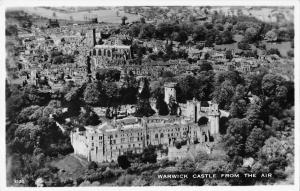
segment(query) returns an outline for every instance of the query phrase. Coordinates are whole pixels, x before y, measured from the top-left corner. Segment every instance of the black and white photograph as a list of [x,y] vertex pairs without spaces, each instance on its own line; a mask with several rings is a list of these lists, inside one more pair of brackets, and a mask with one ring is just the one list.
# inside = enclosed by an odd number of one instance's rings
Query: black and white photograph
[[200,0],[198,4],[167,5],[101,5],[63,5],[28,6],[20,4],[3,8],[5,36],[1,42],[4,48],[2,79],[4,96],[3,133],[3,166],[1,174],[5,177],[4,187],[97,187],[148,187],[164,189],[164,187],[193,187],[209,186],[230,188],[230,186],[294,186],[300,183],[295,174],[300,165],[295,157],[300,141],[295,139],[297,122],[295,117],[296,93],[299,84],[295,85],[297,77],[294,59],[300,43],[296,41],[295,12],[297,8],[293,4],[269,5],[216,5],[202,4]]

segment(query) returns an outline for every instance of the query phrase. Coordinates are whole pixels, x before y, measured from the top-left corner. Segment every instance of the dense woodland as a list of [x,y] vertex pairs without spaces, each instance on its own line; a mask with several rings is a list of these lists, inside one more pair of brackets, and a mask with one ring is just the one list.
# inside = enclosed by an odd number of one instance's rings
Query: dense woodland
[[[145,79],[142,91],[138,92],[140,82],[132,75],[125,76],[124,83],[120,86],[120,71],[114,70],[105,70],[97,71],[96,79],[88,81],[79,87],[71,83],[66,83],[63,92],[47,93],[39,91],[38,86],[27,84],[20,86],[6,85],[6,115],[7,173],[8,185],[18,186],[13,182],[24,178],[26,186],[35,186],[35,180],[40,177],[44,178],[46,186],[84,186],[95,185],[140,186],[154,185],[158,186],[171,185],[237,185],[272,184],[282,181],[292,183],[294,170],[294,82],[287,81],[278,74],[270,73],[266,68],[260,67],[252,74],[242,74],[235,71],[214,73],[211,66],[208,62],[204,62],[195,70],[193,75],[182,76],[178,77],[170,72],[162,73],[161,78],[156,82]],[[194,158],[188,158],[177,161],[156,161],[155,147],[149,147],[140,155],[135,155],[130,153],[126,156],[120,156],[117,162],[107,164],[98,164],[91,162],[81,175],[70,178],[50,163],[73,152],[68,133],[75,128],[87,125],[96,125],[102,122],[91,108],[97,106],[115,108],[123,104],[137,104],[136,116],[151,116],[155,112],[150,108],[149,98],[156,98],[156,106],[160,115],[176,115],[176,102],[170,102],[171,106],[167,106],[163,99],[163,82],[178,82],[176,87],[177,95],[176,99],[179,103],[183,103],[194,98],[200,101],[207,101],[212,100],[219,104],[219,108],[230,112],[230,118],[220,118],[220,126],[221,136],[217,141],[214,149],[226,151],[215,154],[198,153]],[[293,25],[280,26],[262,22],[250,17],[226,17],[222,15],[214,14],[212,22],[200,24],[192,19],[188,23],[173,22],[160,23],[155,26],[142,20],[129,26],[120,26],[120,30],[125,30],[133,37],[141,39],[165,39],[177,41],[183,44],[188,43],[196,44],[200,41],[205,41],[205,46],[211,46],[233,42],[233,35],[237,33],[243,35],[243,40],[238,44],[247,54],[252,54],[248,44],[259,46],[262,39],[267,36],[276,41],[294,40]],[[157,173],[188,173],[272,173],[274,177],[266,179],[257,178],[251,179],[230,179],[214,180],[205,179],[157,180]],[[150,54],[149,58],[166,60],[177,58],[184,58],[184,54],[173,53],[171,49],[167,49],[167,53]],[[73,59],[59,55],[52,55],[54,64],[60,64],[65,59]],[[253,158],[253,167],[243,167],[243,160]],[[64,134],[56,124],[57,121],[69,128]],[[13,27],[6,29],[6,35],[14,35]],[[270,54],[278,54],[275,48]],[[136,53],[142,56],[146,51]],[[111,118],[109,110],[106,118]],[[65,118],[70,118],[71,122],[66,122]],[[67,112],[63,112],[63,108],[68,108]]]

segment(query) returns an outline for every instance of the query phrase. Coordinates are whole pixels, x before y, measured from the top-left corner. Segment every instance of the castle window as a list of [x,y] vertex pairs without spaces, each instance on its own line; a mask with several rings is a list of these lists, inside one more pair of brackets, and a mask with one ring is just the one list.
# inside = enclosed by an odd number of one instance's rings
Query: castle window
[[173,133],[171,133],[171,136],[173,136]]
[[121,138],[121,141],[122,143],[125,142],[125,138]]
[[139,137],[137,137],[137,141],[139,141]]
[[113,144],[116,144],[116,140],[113,140]]
[[116,133],[115,136],[116,139],[118,137]]
[[162,132],[160,136],[162,139],[164,136],[164,134]]
[[102,140],[102,136],[99,136],[99,140]]
[[135,144],[133,144],[133,147],[135,147]]
[[92,135],[91,140],[93,140],[93,136]]
[[158,134],[155,134],[155,139],[158,139]]
[[128,144],[128,148],[132,147],[130,146],[132,145]]
[[130,142],[133,142],[134,141],[134,137],[130,137]]
[[94,143],[92,143],[91,146],[94,147]]
[[123,147],[121,144],[120,148],[122,149]]
[[93,55],[96,56],[96,51],[97,50],[93,49]]

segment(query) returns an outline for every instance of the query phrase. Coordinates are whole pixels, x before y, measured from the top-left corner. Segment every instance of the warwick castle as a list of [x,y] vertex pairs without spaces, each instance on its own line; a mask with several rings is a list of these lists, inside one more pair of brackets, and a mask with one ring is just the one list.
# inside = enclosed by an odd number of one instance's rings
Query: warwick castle
[[[85,126],[83,130],[78,129],[70,134],[71,138],[71,143],[74,149],[74,153],[88,159],[88,161],[104,162],[117,161],[118,156],[123,155],[130,151],[134,153],[139,153],[143,152],[143,149],[150,145],[162,145],[166,147],[174,147],[176,141],[186,141],[187,145],[196,144],[202,144],[214,141],[219,133],[219,124],[220,112],[217,104],[209,102],[205,104],[199,101],[191,100],[184,104],[179,104],[179,111],[177,116],[162,116],[156,115],[149,117],[145,117],[141,118],[129,116],[122,119],[114,119],[103,123],[97,126]],[[176,98],[175,83],[165,83],[164,90],[165,102],[168,103],[171,97]],[[198,122],[201,118],[208,122],[198,125]]]

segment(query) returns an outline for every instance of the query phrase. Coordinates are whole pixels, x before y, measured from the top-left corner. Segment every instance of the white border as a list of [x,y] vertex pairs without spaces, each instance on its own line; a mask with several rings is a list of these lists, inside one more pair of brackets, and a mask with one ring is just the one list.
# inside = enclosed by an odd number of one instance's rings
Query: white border
[[[0,121],[0,135],[3,135],[0,139],[0,190],[58,190],[68,190],[72,189],[77,190],[119,190],[130,191],[134,189],[145,190],[170,190],[174,191],[179,190],[236,190],[238,191],[243,190],[260,191],[273,190],[296,191],[300,190],[299,185],[299,124],[300,120],[299,116],[299,101],[300,95],[299,76],[300,72],[299,61],[299,34],[299,7],[300,3],[299,0],[254,0],[250,1],[236,0],[185,0],[131,0],[103,0],[99,1],[93,0],[89,1],[85,0],[33,0],[0,0],[0,29],[1,33],[0,38],[0,87],[1,93],[0,106],[0,112],[1,116]],[[157,6],[208,6],[294,6],[295,43],[294,73],[295,79],[295,141],[295,163],[294,167],[295,171],[294,184],[293,186],[284,186],[280,185],[270,186],[217,186],[189,187],[185,186],[171,187],[116,187],[76,187],[56,188],[52,187],[46,188],[6,187],[6,178],[5,147],[5,79],[6,75],[5,62],[5,9],[11,7],[51,6],[150,6],[148,5]]]

